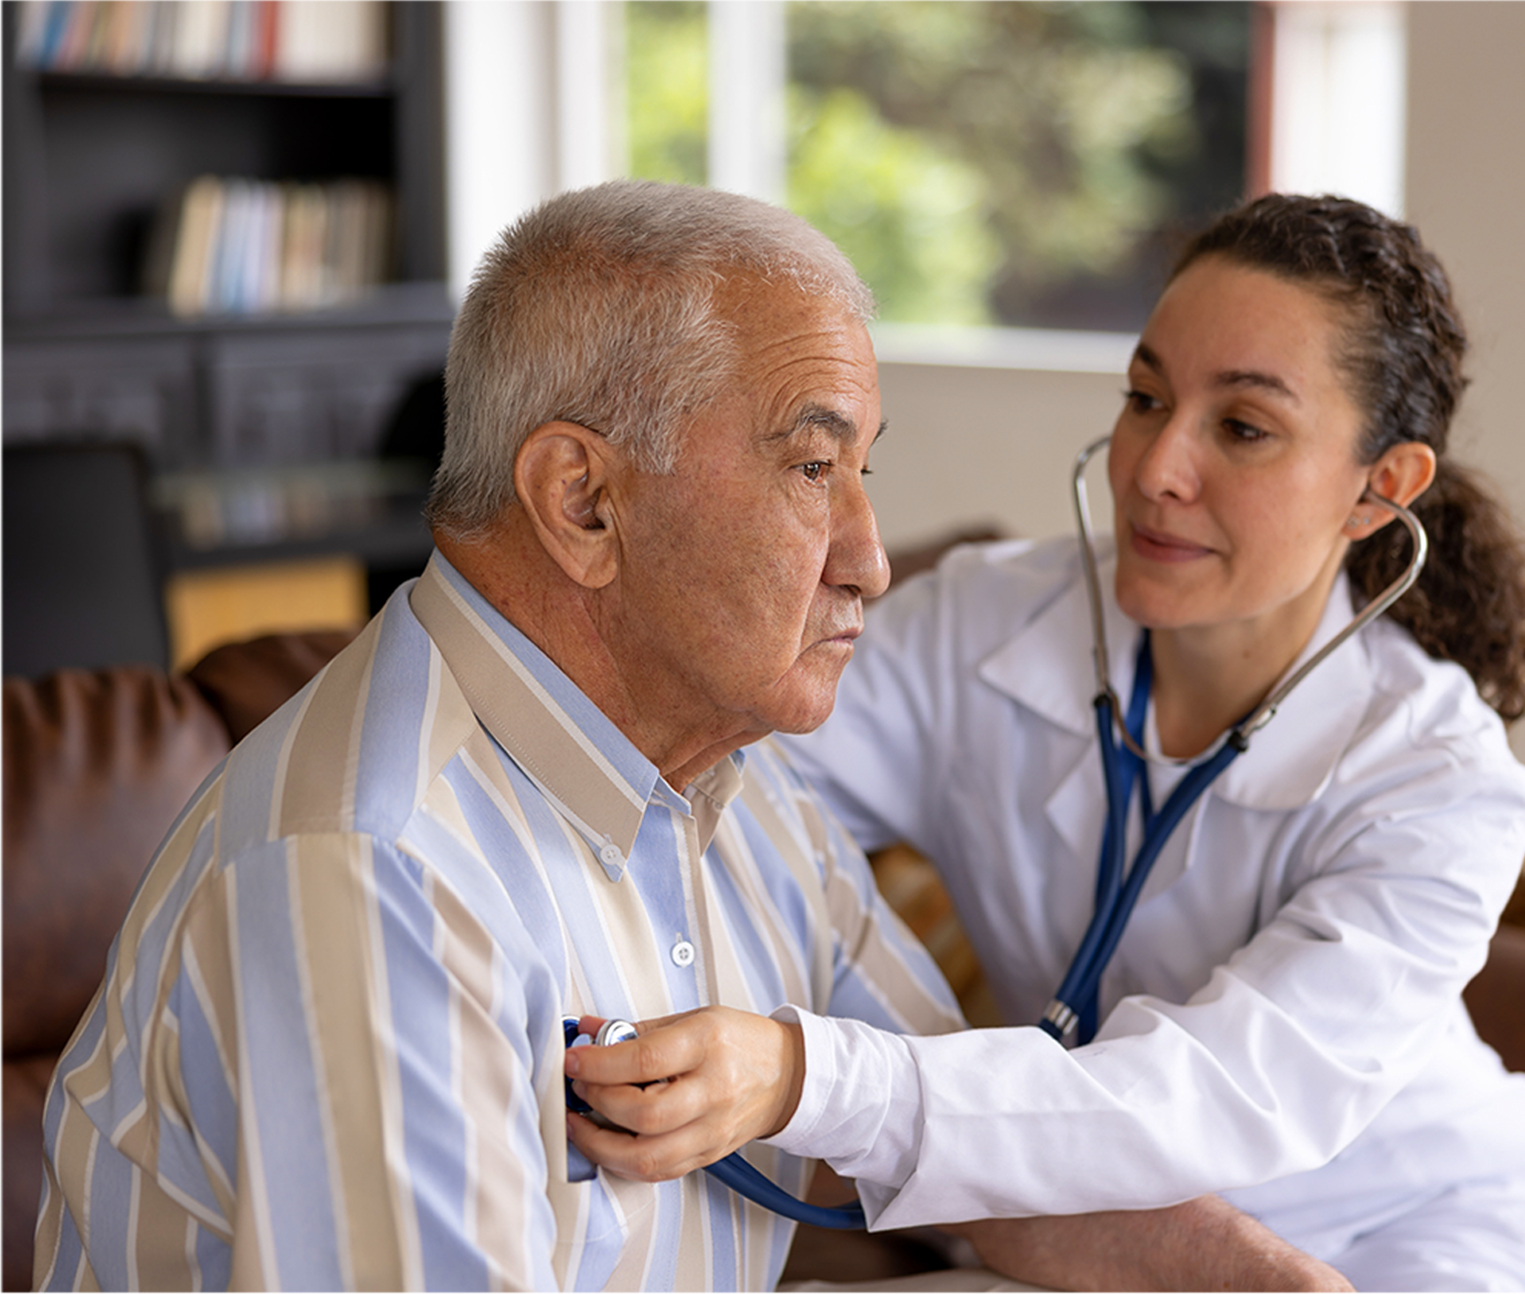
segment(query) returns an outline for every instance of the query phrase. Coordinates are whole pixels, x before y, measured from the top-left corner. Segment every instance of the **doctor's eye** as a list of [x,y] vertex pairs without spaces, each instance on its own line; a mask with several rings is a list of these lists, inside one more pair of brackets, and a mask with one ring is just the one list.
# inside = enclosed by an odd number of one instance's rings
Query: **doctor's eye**
[[826,461],[816,460],[799,465],[798,469],[805,477],[809,481],[813,483],[821,481],[829,471],[832,465]]
[[1124,392],[1125,405],[1128,411],[1137,414],[1144,414],[1152,412],[1162,407],[1161,401],[1149,394],[1136,388],[1131,388]]
[[1241,420],[1229,418],[1224,421],[1223,426],[1228,435],[1235,440],[1244,443],[1254,443],[1266,438],[1267,432]]

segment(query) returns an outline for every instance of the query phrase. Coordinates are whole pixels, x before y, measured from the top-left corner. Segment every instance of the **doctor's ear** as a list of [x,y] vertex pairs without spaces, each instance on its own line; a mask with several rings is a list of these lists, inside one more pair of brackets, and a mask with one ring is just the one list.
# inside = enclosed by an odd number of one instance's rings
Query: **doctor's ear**
[[531,431],[515,459],[514,480],[516,495],[546,552],[574,582],[588,589],[603,588],[616,574],[618,542],[611,491],[611,450],[604,436],[571,422],[550,422]]
[[[1436,475],[1437,461],[1433,448],[1420,442],[1410,441],[1391,446],[1373,465],[1368,476],[1368,489],[1373,493],[1407,507],[1429,487]],[[1356,505],[1344,528],[1346,536],[1355,539],[1365,538],[1396,519],[1391,511],[1363,497]]]

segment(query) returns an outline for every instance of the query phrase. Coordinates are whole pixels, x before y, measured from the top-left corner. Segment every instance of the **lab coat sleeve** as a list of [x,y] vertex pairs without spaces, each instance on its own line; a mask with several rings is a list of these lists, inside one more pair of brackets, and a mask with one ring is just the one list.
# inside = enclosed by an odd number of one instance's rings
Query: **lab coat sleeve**
[[851,1022],[812,1020],[806,1024],[807,1089],[795,1118],[775,1141],[787,1150],[800,1138],[844,1176],[855,1178],[875,1229],[977,1218],[1162,1206],[1319,1167],[1350,1143],[1425,1063],[1443,1036],[1461,989],[1479,967],[1525,846],[1525,806],[1518,769],[1464,768],[1442,758],[1420,776],[1364,784],[1362,796],[1331,797],[1331,809],[1303,845],[1301,874],[1264,926],[1183,1004],[1141,995],[1121,1001],[1092,1044],[1068,1052],[1035,1027],[983,1030],[937,1038],[878,1039]]

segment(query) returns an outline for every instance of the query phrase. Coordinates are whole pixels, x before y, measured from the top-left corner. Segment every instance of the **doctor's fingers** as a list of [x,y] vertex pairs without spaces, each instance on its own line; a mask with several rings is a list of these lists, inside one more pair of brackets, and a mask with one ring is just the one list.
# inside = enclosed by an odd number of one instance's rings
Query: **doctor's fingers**
[[650,1139],[683,1133],[685,1151],[708,1162],[772,1131],[776,1116],[766,1095],[760,1096],[755,1091],[720,1088],[685,1075],[675,1079],[641,1087],[630,1085],[599,1086],[576,1082],[572,1090],[618,1129]]
[[569,1113],[567,1120],[569,1140],[590,1160],[616,1176],[640,1181],[657,1182],[680,1177],[720,1158],[730,1151],[714,1146],[694,1124],[664,1136],[638,1136],[621,1130],[601,1128],[587,1118]]
[[796,1084],[803,1078],[803,1043],[798,1025],[786,1025],[768,1017],[725,1007],[713,1007],[639,1023],[637,1039],[603,1047],[580,1047],[568,1051],[564,1067],[568,1077],[599,1085],[640,1084],[692,1074],[709,1086],[728,1089],[733,1097],[739,1090],[763,1082]]
[[[688,1071],[702,1060],[705,1048],[699,1038],[691,1036],[684,1023],[703,1012],[688,1013],[648,1020],[635,1024],[638,1035],[635,1039],[603,1046],[570,1048],[566,1054],[565,1071],[567,1077],[602,1085],[653,1083]],[[604,1022],[600,1017],[583,1016],[579,1022],[580,1031],[592,1038]]]
[[[687,1015],[628,1042],[608,1047],[579,1048],[567,1054],[567,1073],[578,1080],[577,1093],[612,1121],[635,1132],[659,1136],[691,1123],[709,1125],[714,1141],[726,1143],[726,1150],[781,1130],[795,1111],[804,1077],[804,1044],[800,1026],[726,1008],[713,1008]],[[640,1086],[667,1077],[665,1087]]]

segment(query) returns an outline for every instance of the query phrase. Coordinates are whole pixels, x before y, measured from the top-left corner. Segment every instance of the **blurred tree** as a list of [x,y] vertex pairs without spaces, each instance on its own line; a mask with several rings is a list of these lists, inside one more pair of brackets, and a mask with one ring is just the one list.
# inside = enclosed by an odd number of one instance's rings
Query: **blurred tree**
[[629,173],[635,177],[681,183],[704,184],[707,170],[707,27],[703,0],[638,0],[624,5]]
[[791,87],[791,130],[787,204],[837,241],[875,292],[883,319],[979,324],[992,322],[984,291],[1001,259],[1001,249],[985,218],[986,179],[973,165],[940,149],[926,134],[889,125],[863,94],[844,88],[815,93]]
[[[866,0],[798,1],[789,5],[789,52],[793,116],[790,201],[842,244],[879,292],[884,318],[957,323],[981,316],[1015,325],[1129,328],[1139,325],[1163,275],[1172,230],[1234,200],[1242,190],[1249,5],[1230,3],[1177,4],[1119,0],[1071,4],[975,0],[910,0],[889,5]],[[830,169],[819,164],[817,132],[839,130],[845,95],[854,95],[883,129],[858,128],[859,146]],[[934,212],[940,204],[926,192],[947,184],[952,217],[926,241],[899,235],[913,212]],[[843,220],[866,188],[874,192],[879,211]],[[951,273],[963,277],[933,294],[914,286]],[[950,257],[950,242],[968,243],[962,258]]]
[[[1074,4],[1011,0],[791,0],[789,6],[788,203],[842,245],[877,293],[883,318],[904,321],[1130,329],[1140,325],[1164,275],[1178,231],[1237,199],[1243,186],[1250,5],[1226,0],[1094,0]],[[654,178],[704,183],[707,97],[704,4],[678,0],[625,4],[631,172]]]

